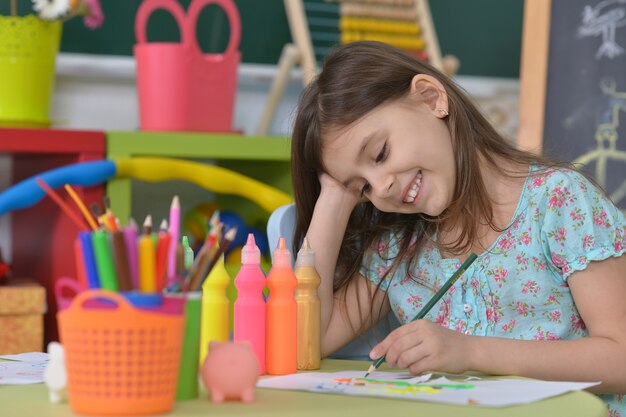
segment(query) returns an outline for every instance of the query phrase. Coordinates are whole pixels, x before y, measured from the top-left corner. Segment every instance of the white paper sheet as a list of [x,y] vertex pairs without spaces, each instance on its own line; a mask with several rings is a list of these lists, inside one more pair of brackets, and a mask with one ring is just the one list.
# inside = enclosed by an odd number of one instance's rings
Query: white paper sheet
[[470,405],[492,407],[499,407],[532,402],[569,392],[583,389],[599,384],[599,382],[588,383],[544,381],[520,379],[495,379],[484,380],[477,378],[454,380],[443,377],[432,379],[430,374],[418,377],[410,377],[408,373],[373,372],[366,380],[362,371],[346,371],[331,373],[315,372],[263,378],[256,384],[260,388],[298,390],[359,396],[369,396],[405,399],[463,405]]
[[15,355],[4,355],[0,356],[0,385],[19,384],[29,384],[40,383],[44,381],[43,374],[48,362],[48,354],[40,352],[31,352]]

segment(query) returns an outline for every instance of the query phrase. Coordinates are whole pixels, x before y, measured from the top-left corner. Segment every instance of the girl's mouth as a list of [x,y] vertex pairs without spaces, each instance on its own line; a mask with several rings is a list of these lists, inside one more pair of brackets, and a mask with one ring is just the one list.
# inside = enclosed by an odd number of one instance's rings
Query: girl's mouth
[[422,176],[422,171],[420,170],[411,184],[402,201],[409,204],[414,202],[419,191],[421,186]]

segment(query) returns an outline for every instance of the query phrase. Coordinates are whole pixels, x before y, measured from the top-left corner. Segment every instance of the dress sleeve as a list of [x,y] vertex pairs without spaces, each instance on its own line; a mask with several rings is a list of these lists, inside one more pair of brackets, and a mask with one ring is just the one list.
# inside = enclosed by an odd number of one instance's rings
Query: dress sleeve
[[564,281],[574,272],[585,269],[591,261],[598,261],[623,254],[626,250],[625,231],[626,222],[623,213],[605,196],[603,192],[581,174],[574,172],[557,172],[547,178],[543,196],[537,208],[544,212],[541,228],[541,241],[546,258],[548,267]]
[[359,272],[367,279],[376,285],[380,285],[380,289],[386,292],[388,289],[393,275],[390,271],[394,260],[398,253],[399,249],[398,245],[400,240],[394,235],[390,233],[385,235],[375,244],[374,248],[366,253],[361,264]]

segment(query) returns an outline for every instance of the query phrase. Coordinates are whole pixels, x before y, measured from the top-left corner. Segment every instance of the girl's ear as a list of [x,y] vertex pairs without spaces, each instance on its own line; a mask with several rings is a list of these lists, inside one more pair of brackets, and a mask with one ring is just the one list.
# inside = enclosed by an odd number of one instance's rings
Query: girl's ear
[[444,87],[438,79],[426,74],[416,74],[411,81],[411,96],[415,97],[421,102],[425,103],[435,117],[444,118],[448,115],[448,97]]

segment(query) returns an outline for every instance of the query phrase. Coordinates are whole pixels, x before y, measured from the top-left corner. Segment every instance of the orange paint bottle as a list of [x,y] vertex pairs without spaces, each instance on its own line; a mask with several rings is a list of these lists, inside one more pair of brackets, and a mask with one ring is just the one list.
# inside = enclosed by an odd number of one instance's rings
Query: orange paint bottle
[[297,306],[294,296],[294,292],[297,285],[297,280],[291,264],[291,254],[285,243],[285,239],[281,237],[277,248],[274,252],[272,267],[267,277],[267,283],[269,290],[269,296],[266,313],[266,372],[271,375],[283,375],[295,373],[297,368]]

